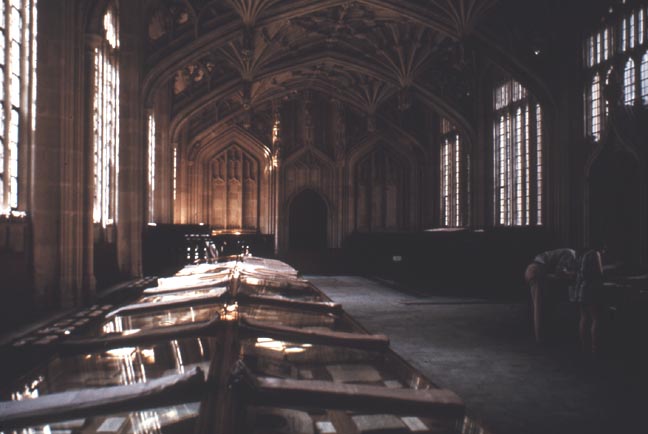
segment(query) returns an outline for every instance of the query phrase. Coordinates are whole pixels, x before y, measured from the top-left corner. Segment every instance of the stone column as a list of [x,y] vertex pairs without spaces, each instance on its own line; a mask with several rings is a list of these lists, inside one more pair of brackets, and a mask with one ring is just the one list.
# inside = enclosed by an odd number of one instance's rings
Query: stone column
[[[68,35],[65,52],[72,58],[63,64],[63,77],[76,77],[78,80],[63,80],[67,83],[61,86],[62,113],[60,151],[61,158],[60,173],[60,203],[61,217],[59,225],[60,235],[59,245],[60,261],[60,302],[62,307],[74,307],[93,300],[95,293],[93,233],[92,210],[92,157],[93,153],[92,132],[92,101],[94,81],[94,51],[101,43],[101,38],[96,35],[86,35],[84,40],[76,37],[79,33],[74,25],[67,25],[65,31]],[[73,16],[76,8],[73,2],[65,2],[65,13]]]
[[169,114],[171,110],[170,92],[166,89],[159,89],[154,97],[154,103],[151,111],[156,115],[156,178],[155,211],[156,221],[159,223],[173,223],[173,218],[173,152],[175,144],[171,140],[169,136]]
[[333,99],[332,103],[333,107],[333,123],[334,129],[333,133],[335,165],[335,170],[336,196],[334,199],[337,209],[336,220],[333,225],[333,230],[331,247],[338,248],[341,246],[343,237],[345,232],[345,216],[347,213],[347,199],[348,192],[345,181],[346,167],[346,150],[347,146],[346,133],[346,122],[344,105],[341,101]]
[[117,227],[117,258],[120,272],[126,276],[136,277],[142,275],[142,236],[144,224],[146,189],[145,183],[147,166],[145,157],[147,146],[146,123],[140,89],[141,73],[143,68],[142,45],[144,37],[141,25],[143,15],[141,2],[120,2],[120,51],[119,55],[120,85],[120,133],[119,212]]
[[62,70],[65,60],[63,52],[66,22],[62,5],[45,2],[39,6],[38,41],[39,56],[37,73],[38,77],[37,122],[38,127],[32,154],[32,185],[29,210],[32,218],[34,250],[33,258],[35,295],[35,304],[39,309],[58,303],[56,292],[58,288],[59,263],[58,238],[59,202],[59,151],[60,139],[56,133],[60,131],[61,115],[60,106],[61,102],[60,93],[64,83]]
[[[34,300],[36,308],[73,307],[93,297],[94,286],[92,259],[91,215],[86,207],[89,181],[86,162],[88,153],[83,134],[85,127],[87,108],[84,104],[88,90],[84,86],[87,72],[83,44],[83,15],[77,1],[65,0],[56,3],[46,2],[39,4],[38,42],[39,48],[38,70],[37,131],[31,154],[31,189],[28,210],[32,217],[34,250],[33,260],[35,293]],[[92,53],[95,38],[89,37],[86,56]]]
[[490,109],[492,103],[491,94],[492,85],[488,79],[482,79],[477,87],[476,104],[479,109],[477,120],[475,142],[471,144],[471,151],[469,157],[471,161],[471,172],[470,177],[471,187],[471,198],[470,202],[471,212],[471,228],[482,228],[486,226],[494,225],[493,192],[493,179],[491,175],[492,169],[492,146],[489,139],[492,135],[492,126],[488,121],[487,113]]

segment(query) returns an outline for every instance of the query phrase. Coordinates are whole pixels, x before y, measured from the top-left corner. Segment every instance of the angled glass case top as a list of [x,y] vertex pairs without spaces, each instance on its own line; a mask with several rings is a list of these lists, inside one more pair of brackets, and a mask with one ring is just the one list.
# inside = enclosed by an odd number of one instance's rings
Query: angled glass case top
[[275,326],[281,326],[292,327],[312,331],[332,331],[354,333],[367,333],[344,315],[335,313],[317,312],[275,306],[271,306],[252,304],[242,304],[238,306],[238,313],[256,322],[263,323]]
[[182,404],[141,410],[127,411],[104,415],[92,415],[65,421],[46,423],[19,429],[0,431],[4,434],[103,434],[111,433],[128,434],[180,434],[193,433],[200,414],[201,402],[188,402]]
[[102,324],[98,332],[100,335],[115,334],[120,334],[124,335],[159,329],[161,328],[175,326],[198,323],[205,323],[219,317],[223,309],[223,304],[215,303],[202,305],[177,307],[173,308],[114,316]]
[[368,413],[342,409],[305,407],[263,406],[251,406],[245,409],[245,416],[242,420],[241,432],[256,434],[278,433],[289,434],[375,434],[383,433],[396,434],[410,434],[414,433],[427,434],[479,434],[479,431],[463,431],[463,417],[443,417],[433,416],[429,417],[416,415],[380,413]]
[[144,292],[146,294],[157,294],[161,293],[182,291],[201,288],[221,286],[227,286],[231,280],[232,274],[232,270],[222,270],[215,273],[200,273],[184,275],[178,275],[170,277],[158,279],[156,287],[147,288]]
[[227,288],[222,286],[213,287],[201,288],[176,292],[153,294],[145,294],[137,300],[134,304],[161,303],[186,302],[200,302],[201,300],[222,297],[227,292]]
[[290,287],[259,285],[252,285],[243,281],[238,288],[238,294],[245,296],[253,296],[270,297],[283,300],[294,301],[317,302],[319,303],[331,301],[320,292],[311,287],[296,288]]
[[211,263],[193,264],[185,266],[174,275],[177,276],[185,276],[203,274],[215,274],[226,273],[233,270],[237,264],[237,260],[229,260],[221,262]]
[[405,389],[424,390],[436,387],[424,377],[391,351],[365,350],[354,348],[278,340],[264,337],[244,339],[241,343],[240,358],[254,375],[261,377],[271,377],[301,380],[313,380],[344,384],[362,384],[393,389]]
[[123,347],[81,354],[63,355],[56,355],[46,362],[38,366],[2,391],[1,400],[14,400],[29,399],[50,394],[83,389],[140,383],[176,374],[183,374],[198,366],[206,375],[209,371],[211,360],[217,356],[218,346],[216,338],[184,338],[164,341],[147,345]]

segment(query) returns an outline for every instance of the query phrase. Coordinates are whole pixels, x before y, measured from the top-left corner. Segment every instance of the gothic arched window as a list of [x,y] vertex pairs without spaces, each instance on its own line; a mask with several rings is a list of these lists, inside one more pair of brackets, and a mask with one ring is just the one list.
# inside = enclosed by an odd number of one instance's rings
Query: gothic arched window
[[148,171],[148,221],[152,223],[155,222],[155,186],[156,150],[156,128],[154,115],[152,113],[148,115]]
[[28,163],[24,155],[28,150],[28,143],[32,140],[35,124],[36,68],[36,20],[37,14],[36,1],[24,0],[0,0],[0,213],[5,214],[13,210],[24,209],[25,198],[18,196],[25,182]]
[[641,95],[643,104],[648,104],[648,52],[643,57],[641,65],[640,78],[641,76]]
[[[599,141],[605,128],[605,121],[609,114],[610,102],[631,106],[635,104],[648,104],[648,61],[646,57],[648,50],[647,20],[648,10],[645,5],[637,6],[624,2],[615,8],[614,12],[601,19],[602,25],[585,40],[584,49],[584,62],[588,78],[584,85],[585,113],[585,135],[593,137],[595,141]],[[611,75],[615,65],[618,66],[617,79],[612,83]],[[605,99],[601,98],[605,90]]]
[[624,101],[625,105],[633,105],[635,101],[635,66],[634,62],[631,58],[625,63],[623,84],[624,92]]
[[462,212],[464,197],[463,185],[465,160],[464,153],[461,143],[460,136],[456,127],[451,124],[447,119],[441,119],[440,165],[441,207],[441,225],[448,227],[460,227],[464,225],[464,217]]
[[117,216],[118,171],[119,163],[119,65],[118,61],[119,39],[119,27],[118,6],[116,1],[112,1],[107,8],[103,17],[103,26],[100,43],[94,49],[94,66],[93,125],[94,167],[94,192],[93,221],[105,227],[114,223]]
[[603,121],[602,98],[601,76],[597,73],[590,82],[586,94],[586,106],[587,132],[595,140],[599,140],[601,135]]
[[494,198],[495,220],[498,225],[519,226],[538,225],[542,224],[542,193],[543,171],[542,156],[543,152],[542,133],[542,114],[540,106],[520,83],[513,79],[495,88],[494,96],[494,122],[493,126],[494,142],[493,146],[494,164]]

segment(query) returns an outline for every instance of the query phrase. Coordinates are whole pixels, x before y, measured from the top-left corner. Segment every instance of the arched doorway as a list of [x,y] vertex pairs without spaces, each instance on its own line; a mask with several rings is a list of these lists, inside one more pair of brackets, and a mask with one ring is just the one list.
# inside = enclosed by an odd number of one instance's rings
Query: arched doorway
[[305,190],[297,195],[291,202],[289,212],[289,247],[292,249],[302,249],[317,250],[326,248],[327,232],[327,218],[328,212],[326,203],[319,194],[311,190]]
[[641,245],[640,238],[642,221],[641,217],[642,213],[641,180],[638,164],[631,154],[618,150],[609,149],[602,152],[591,167],[589,179],[590,186],[589,205],[590,232],[589,237],[592,242],[603,241],[608,245],[612,261],[619,262],[633,269],[639,265],[641,257]]

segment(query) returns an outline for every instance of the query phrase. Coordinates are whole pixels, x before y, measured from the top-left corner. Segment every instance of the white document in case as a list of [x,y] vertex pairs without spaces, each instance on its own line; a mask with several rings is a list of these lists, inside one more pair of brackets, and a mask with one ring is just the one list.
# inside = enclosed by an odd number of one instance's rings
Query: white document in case
[[401,419],[407,426],[412,432],[428,432],[429,428],[417,417],[402,417]]
[[99,433],[111,433],[118,432],[126,419],[123,417],[110,417],[106,419],[99,427],[96,432]]
[[386,380],[383,382],[385,385],[385,387],[393,389],[401,388],[403,387],[401,383],[397,380]]
[[320,421],[315,423],[318,434],[336,434],[337,432],[333,424],[329,421]]
[[386,414],[372,414],[368,415],[358,415],[350,417],[360,433],[370,433],[388,432],[401,430],[405,427],[404,423],[397,416]]
[[377,382],[382,380],[380,373],[373,367],[369,365],[355,364],[341,364],[337,365],[329,365],[325,367],[331,376],[334,382],[338,383],[353,382]]

